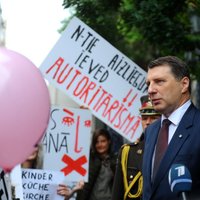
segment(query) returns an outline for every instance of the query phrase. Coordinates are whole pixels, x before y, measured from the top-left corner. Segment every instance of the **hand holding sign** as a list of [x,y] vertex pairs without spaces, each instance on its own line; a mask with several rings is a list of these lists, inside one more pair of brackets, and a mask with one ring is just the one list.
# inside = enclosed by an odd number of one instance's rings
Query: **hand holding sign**
[[34,66],[34,64],[25,57],[18,53],[4,48],[0,48],[0,119],[0,165],[4,170],[9,171],[17,164],[18,164],[25,160],[32,152],[36,143],[40,140],[48,124],[50,105],[49,93],[44,80],[38,68]]

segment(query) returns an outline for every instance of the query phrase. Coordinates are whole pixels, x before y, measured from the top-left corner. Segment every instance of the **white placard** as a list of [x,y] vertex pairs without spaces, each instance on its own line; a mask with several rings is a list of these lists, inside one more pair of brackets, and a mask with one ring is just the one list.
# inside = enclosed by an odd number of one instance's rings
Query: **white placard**
[[77,18],[75,16],[70,22],[60,38],[48,55],[40,67],[41,72],[47,80],[70,97],[79,104],[89,107],[93,114],[115,130],[128,140],[133,141],[137,139],[142,134],[141,118],[139,114],[140,101],[140,97],[147,93],[147,87],[145,82],[146,78],[146,72],[114,47],[98,34]]
[[57,194],[57,192],[58,184],[62,183],[64,181],[64,177],[62,173],[58,172],[36,169],[22,169],[22,180],[23,196],[24,200],[31,200],[29,199],[36,200],[40,199],[47,200],[64,200],[64,197]]
[[60,171],[64,174],[66,181],[73,181],[88,180],[88,172],[90,144],[91,134],[91,126],[92,116],[90,111],[85,109],[78,109],[61,106],[52,106],[51,110],[51,114],[48,127],[44,136],[42,140],[44,155],[44,169]]

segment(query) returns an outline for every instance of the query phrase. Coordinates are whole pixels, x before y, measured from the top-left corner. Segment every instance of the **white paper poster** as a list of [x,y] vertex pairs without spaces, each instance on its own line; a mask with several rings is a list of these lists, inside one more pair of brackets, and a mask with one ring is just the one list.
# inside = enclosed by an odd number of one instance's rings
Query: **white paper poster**
[[79,104],[87,106],[91,110],[93,114],[115,130],[128,140],[133,141],[137,139],[142,134],[141,118],[139,114],[140,101],[140,97],[147,93],[147,87],[145,82],[146,78],[146,72],[114,47],[88,26],[78,19],[75,16],[70,22],[58,41],[48,55],[40,67],[41,72],[46,79],[56,87],[61,90]]
[[62,172],[65,177],[66,181],[73,181],[88,180],[88,173],[89,157],[91,134],[91,124],[92,116],[90,111],[85,109],[78,109],[60,106],[52,106],[50,119],[48,127],[42,141],[43,145],[44,157],[44,169],[53,170]]

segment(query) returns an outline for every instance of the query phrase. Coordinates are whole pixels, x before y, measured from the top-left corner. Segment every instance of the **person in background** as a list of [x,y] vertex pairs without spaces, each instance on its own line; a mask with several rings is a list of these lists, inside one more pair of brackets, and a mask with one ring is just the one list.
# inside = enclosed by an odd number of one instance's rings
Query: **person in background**
[[[161,119],[148,126],[145,131],[145,145],[143,161],[143,176],[144,180],[143,195],[143,200],[167,200],[171,199],[175,200],[182,199],[181,192],[175,192],[171,191],[171,186],[169,183],[169,172],[173,164],[179,164],[187,168],[191,174],[192,184],[191,191],[187,194],[189,199],[200,199],[200,121],[200,112],[194,105],[191,100],[191,80],[188,66],[185,62],[174,56],[165,56],[152,61],[149,63],[146,81],[148,88],[148,93],[154,107],[154,109],[162,114]],[[159,132],[161,125],[164,120],[168,120],[170,122],[168,125],[168,138],[166,138],[166,145],[168,145],[160,161],[161,162],[155,162],[157,157],[157,144],[160,144],[156,138],[160,138]],[[154,163],[159,164],[157,169],[155,172]],[[184,176],[184,171],[180,171]],[[178,176],[178,168],[177,170],[177,178]],[[160,133],[164,133],[162,130]]]
[[105,129],[101,129],[94,132],[92,139],[91,148],[89,163],[89,178],[88,182],[84,185],[83,189],[78,191],[77,194],[77,200],[110,200],[111,198],[111,193],[116,164],[116,155],[113,154],[112,151],[111,137],[109,132]]
[[[144,134],[142,133],[140,138],[136,141],[133,143],[126,144],[122,146],[119,152],[117,166],[115,175],[113,188],[112,193],[112,200],[124,200],[137,199],[141,199],[142,195],[142,163],[144,144]],[[141,108],[139,109],[142,121],[142,125],[143,131],[147,128],[146,127],[152,123],[159,118],[160,118],[160,114],[159,113],[155,111],[149,98],[148,95],[146,95],[141,97]]]

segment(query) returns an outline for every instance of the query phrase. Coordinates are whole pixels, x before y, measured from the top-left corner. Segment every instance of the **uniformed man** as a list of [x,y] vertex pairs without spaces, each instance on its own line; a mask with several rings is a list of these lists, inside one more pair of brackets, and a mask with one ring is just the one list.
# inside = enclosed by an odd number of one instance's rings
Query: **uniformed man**
[[[143,152],[144,147],[143,132],[141,136],[135,143],[126,144],[122,146],[119,152],[118,161],[115,175],[113,188],[112,195],[112,200],[129,200],[133,199],[137,200],[142,199],[142,192],[143,178],[141,173]],[[141,103],[142,105],[140,109],[140,112],[142,120],[142,124],[143,130],[150,124],[152,123],[160,117],[160,114],[154,110],[151,102],[148,96],[146,95],[141,97]]]

